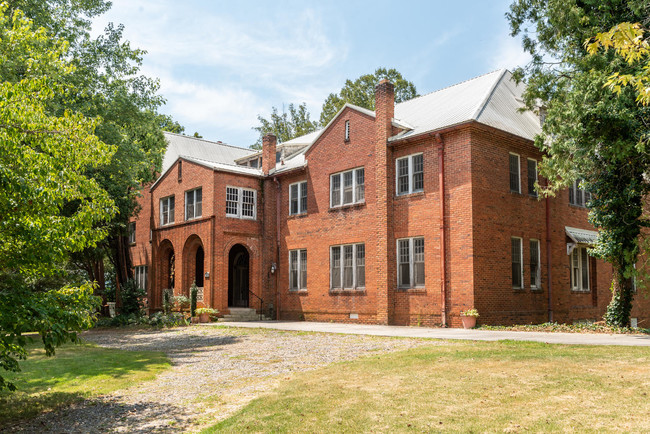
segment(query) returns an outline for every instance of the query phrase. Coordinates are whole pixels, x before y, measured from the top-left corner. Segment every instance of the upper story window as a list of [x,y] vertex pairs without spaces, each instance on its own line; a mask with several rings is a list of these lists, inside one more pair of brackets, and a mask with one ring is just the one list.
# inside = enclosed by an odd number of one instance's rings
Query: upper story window
[[357,203],[361,203],[365,201],[365,176],[364,167],[355,169],[335,174],[330,176],[330,187],[331,197],[330,206],[335,207]]
[[330,247],[330,277],[332,289],[356,289],[365,287],[365,244],[350,244]]
[[307,290],[307,249],[302,249],[300,250],[289,250],[289,262],[290,274],[289,278],[290,284],[290,290]]
[[396,159],[396,189],[397,195],[403,195],[423,191],[423,154],[415,154]]
[[232,187],[228,186],[226,193],[226,216],[244,219],[256,219],[256,190],[239,187]]
[[189,220],[201,217],[202,215],[202,188],[199,188],[185,192],[185,220]]
[[512,287],[515,289],[523,289],[523,254],[522,239],[517,237],[512,237],[511,240],[512,269]]
[[293,215],[305,213],[307,212],[307,181],[303,181],[289,185],[290,195],[290,205],[289,214]]
[[521,193],[520,178],[520,156],[516,154],[510,153],[509,156],[509,163],[510,185],[510,191],[514,193]]
[[347,120],[345,122],[345,128],[344,139],[346,142],[350,140],[350,122],[351,121]]
[[174,196],[171,196],[160,199],[160,222],[161,226],[169,224],[174,223],[174,218],[175,200]]
[[130,244],[134,244],[136,241],[135,235],[136,227],[136,223],[134,222],[130,222],[128,228],[128,232],[129,242]]
[[586,247],[576,246],[571,253],[571,287],[573,291],[589,291],[589,259]]
[[424,264],[424,237],[419,237],[415,238],[409,238],[397,240],[398,287],[407,288],[423,287],[425,283]]
[[569,187],[569,200],[570,204],[584,207],[591,199],[591,193],[579,187],[582,180],[578,179]]
[[528,172],[528,193],[529,195],[537,197],[537,192],[535,189],[535,184],[538,178],[537,169],[537,161],[533,159],[528,159],[528,168],[527,166]]

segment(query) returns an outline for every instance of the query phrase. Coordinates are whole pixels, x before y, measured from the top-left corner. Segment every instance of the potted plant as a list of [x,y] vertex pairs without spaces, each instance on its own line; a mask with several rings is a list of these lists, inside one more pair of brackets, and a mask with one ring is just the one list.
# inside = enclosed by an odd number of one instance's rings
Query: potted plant
[[201,307],[203,308],[197,308],[195,311],[196,315],[198,315],[200,323],[206,323],[210,322],[211,315],[212,316],[217,314],[220,312],[216,309],[205,307]]
[[476,321],[479,316],[477,309],[473,308],[461,312],[461,318],[464,329],[470,329],[476,327]]

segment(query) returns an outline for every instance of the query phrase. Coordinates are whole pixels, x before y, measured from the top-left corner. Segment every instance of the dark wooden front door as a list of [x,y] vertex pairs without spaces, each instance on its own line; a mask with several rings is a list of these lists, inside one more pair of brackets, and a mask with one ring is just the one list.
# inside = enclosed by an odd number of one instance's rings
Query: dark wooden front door
[[232,247],[229,256],[229,291],[228,295],[230,307],[248,307],[249,303],[249,256],[248,252],[244,246],[238,244]]

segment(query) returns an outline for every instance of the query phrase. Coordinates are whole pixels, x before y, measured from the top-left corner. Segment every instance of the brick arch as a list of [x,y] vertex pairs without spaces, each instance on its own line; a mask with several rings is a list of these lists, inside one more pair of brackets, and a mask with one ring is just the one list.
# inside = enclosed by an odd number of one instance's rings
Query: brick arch
[[161,241],[157,250],[158,251],[157,260],[158,270],[156,278],[156,286],[157,290],[155,296],[155,303],[156,307],[162,307],[162,293],[164,289],[172,289],[173,291],[176,285],[175,278],[176,277],[175,266],[176,253],[173,245],[171,241],[167,239]]
[[[203,274],[207,268],[205,264],[205,249],[204,244],[201,239],[197,234],[193,234],[188,237],[183,247],[182,260],[182,271],[183,271],[181,292],[189,297],[189,289],[193,282],[196,281],[197,285],[201,287],[204,285],[203,278]],[[202,262],[197,263],[197,259]],[[200,277],[197,273],[201,273]]]

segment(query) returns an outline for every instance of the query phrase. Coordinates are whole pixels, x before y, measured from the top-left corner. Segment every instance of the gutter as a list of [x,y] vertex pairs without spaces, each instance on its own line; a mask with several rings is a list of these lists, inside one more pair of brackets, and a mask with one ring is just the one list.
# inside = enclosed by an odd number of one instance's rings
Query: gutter
[[277,188],[276,197],[276,265],[275,279],[276,297],[276,320],[280,320],[280,295],[278,278],[279,274],[280,241],[281,198],[281,187],[279,179],[275,175],[273,180],[276,184]]
[[445,192],[444,179],[445,175],[444,164],[444,141],[441,135],[438,132],[435,136],[438,147],[439,184],[440,223],[440,258],[441,280],[441,322],[444,328],[447,326],[447,309],[446,302],[447,296],[446,273],[446,261],[445,208]]
[[552,288],[552,262],[551,239],[550,211],[550,198],[546,196],[545,201],[545,207],[546,238],[547,260],[547,269],[548,291],[548,321],[553,322]]

